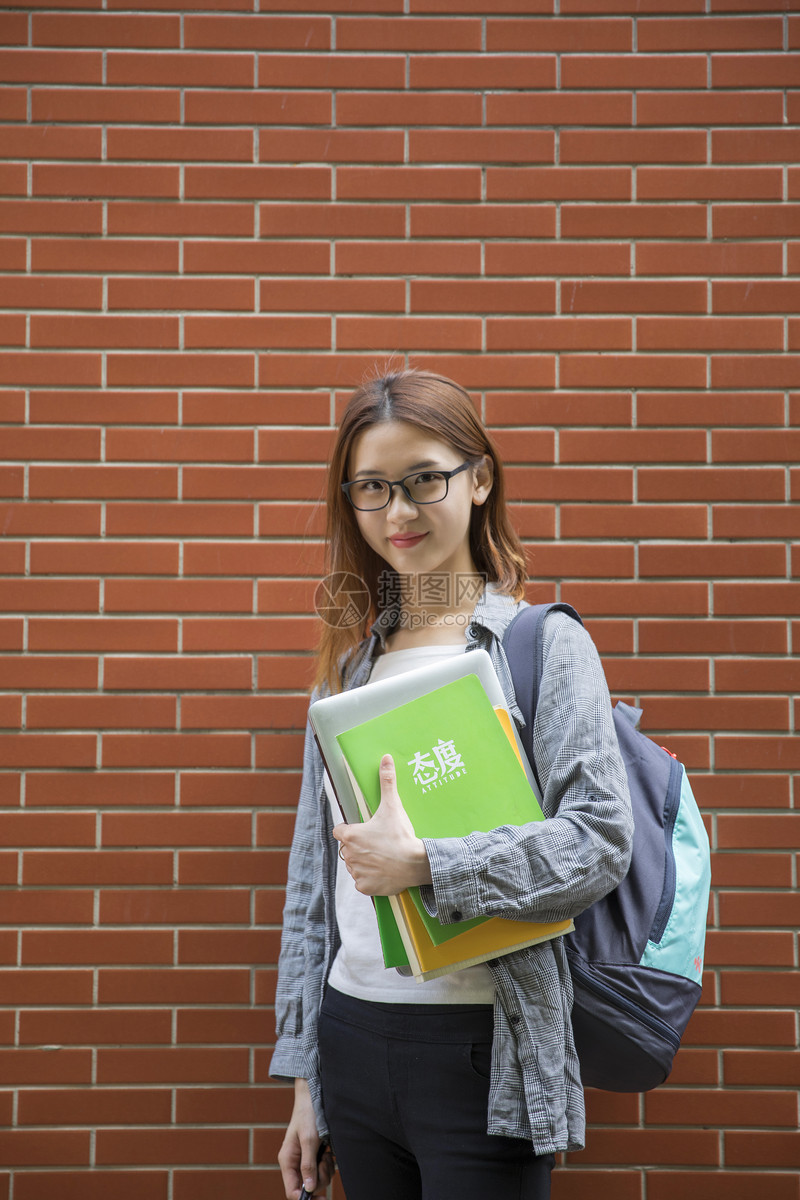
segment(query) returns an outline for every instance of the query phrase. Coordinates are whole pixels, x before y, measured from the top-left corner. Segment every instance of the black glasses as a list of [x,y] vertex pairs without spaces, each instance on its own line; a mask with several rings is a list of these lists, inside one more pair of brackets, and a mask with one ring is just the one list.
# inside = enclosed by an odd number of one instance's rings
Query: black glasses
[[361,511],[377,511],[389,505],[395,486],[399,486],[407,498],[414,504],[430,504],[439,502],[445,499],[448,493],[450,479],[466,469],[472,464],[466,461],[455,469],[448,471],[425,471],[412,473],[400,480],[391,481],[377,478],[368,478],[342,483],[341,487],[354,507]]

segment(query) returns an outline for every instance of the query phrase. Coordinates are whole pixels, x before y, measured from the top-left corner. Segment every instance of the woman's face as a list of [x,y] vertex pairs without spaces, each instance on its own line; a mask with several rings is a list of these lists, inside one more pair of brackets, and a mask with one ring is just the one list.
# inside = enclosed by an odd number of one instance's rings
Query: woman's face
[[[374,551],[401,575],[429,572],[476,573],[468,541],[472,505],[484,503],[492,487],[492,461],[487,458],[477,469],[468,468],[451,478],[446,499],[432,504],[413,504],[400,487],[393,488],[389,505],[376,511],[354,510],[357,523],[364,539]],[[406,422],[391,420],[371,426],[354,440],[348,460],[348,480],[375,478],[398,480],[418,471],[452,471],[465,461],[453,446]]]

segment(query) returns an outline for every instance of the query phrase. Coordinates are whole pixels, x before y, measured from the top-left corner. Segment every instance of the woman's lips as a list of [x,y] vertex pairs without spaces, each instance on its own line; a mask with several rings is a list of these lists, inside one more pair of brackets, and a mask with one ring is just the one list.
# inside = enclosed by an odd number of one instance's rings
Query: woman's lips
[[393,546],[397,548],[408,548],[417,544],[427,535],[423,532],[418,534],[400,534],[391,536],[389,539]]

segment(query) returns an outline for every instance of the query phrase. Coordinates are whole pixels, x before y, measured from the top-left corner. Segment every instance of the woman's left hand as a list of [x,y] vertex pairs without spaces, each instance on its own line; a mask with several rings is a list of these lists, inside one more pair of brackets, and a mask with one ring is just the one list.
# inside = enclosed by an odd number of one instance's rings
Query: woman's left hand
[[359,824],[339,824],[333,830],[333,835],[340,843],[340,854],[360,893],[371,895],[394,895],[409,887],[431,882],[431,872],[424,844],[416,835],[398,793],[393,758],[387,754],[382,758],[379,771],[381,798],[378,809],[369,821]]

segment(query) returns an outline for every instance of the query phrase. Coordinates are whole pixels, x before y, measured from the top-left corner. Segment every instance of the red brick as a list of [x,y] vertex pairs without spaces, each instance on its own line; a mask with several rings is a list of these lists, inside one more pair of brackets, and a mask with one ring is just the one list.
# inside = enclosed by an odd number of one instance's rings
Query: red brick
[[392,318],[354,317],[342,316],[337,321],[337,346],[344,350],[361,349],[385,349],[428,350],[432,349],[476,351],[481,349],[481,322],[477,319],[456,319],[440,318],[433,322],[425,318],[401,317]]
[[704,1200],[749,1200],[758,1195],[769,1195],[770,1200],[798,1200],[798,1181],[796,1175],[786,1174],[770,1170],[761,1174],[740,1169],[727,1170],[719,1168],[712,1172],[695,1172],[667,1170],[661,1173],[654,1169],[647,1172],[648,1200],[671,1200],[677,1192],[685,1194],[696,1192],[703,1195]]
[[[243,1088],[192,1088],[180,1089],[177,1094],[176,1113],[177,1122],[182,1124],[215,1123],[219,1117],[220,1109],[224,1110],[226,1122],[250,1125],[259,1125],[287,1118],[286,1099],[282,1089],[267,1086]],[[237,1197],[250,1195],[237,1189]]]
[[254,381],[254,364],[252,354],[193,354],[183,353],[172,355],[149,354],[145,355],[129,355],[120,353],[108,356],[108,378],[111,385],[132,386],[198,386],[205,382],[211,386],[226,387],[250,387]]
[[197,1043],[254,1044],[263,1043],[272,1039],[272,1032],[264,1021],[262,1013],[256,1010],[245,1011],[239,1008],[229,1009],[220,1008],[208,1009],[191,1009],[178,1011],[177,1034],[179,1042]]
[[723,576],[785,576],[785,554],[782,546],[740,544],[735,546],[719,545],[681,546],[642,546],[640,550],[639,569],[642,577],[669,576],[712,578]]
[[92,976],[89,970],[50,970],[44,971],[15,969],[0,971],[0,992],[4,1004],[13,1004],[23,1006],[33,1005],[64,1004],[86,1004],[92,1001]]
[[158,53],[128,52],[112,50],[107,55],[107,83],[113,86],[143,85],[148,88],[161,85],[169,87],[252,87],[254,83],[254,55],[245,53],[239,54],[216,53],[204,54],[194,50],[183,53]]
[[772,205],[768,204],[732,205],[719,204],[714,206],[712,218],[712,229],[714,238],[771,238],[797,235],[800,230],[800,205],[792,204]]
[[130,467],[97,464],[77,467],[32,467],[30,474],[30,494],[33,499],[84,499],[89,497],[102,499],[130,496],[153,498],[175,498],[177,494],[177,469],[162,467]]
[[445,167],[439,169],[432,167],[398,166],[394,167],[382,166],[367,168],[342,166],[337,172],[337,195],[346,200],[374,201],[395,199],[476,201],[480,199],[481,179],[479,168]]
[[30,343],[32,347],[93,347],[108,348],[131,347],[178,348],[179,342],[178,318],[148,317],[126,317],[110,315],[100,317],[64,316],[32,316],[31,321]]
[[717,764],[721,769],[738,768],[768,770],[779,768],[794,770],[800,768],[800,752],[792,740],[784,736],[779,738],[766,736],[747,737],[740,735],[736,738],[720,735],[715,739]]
[[704,237],[706,228],[706,211],[704,206],[688,204],[666,208],[662,205],[648,205],[641,203],[631,206],[605,204],[578,206],[566,204],[563,208],[561,230],[563,238],[627,238]]
[[187,48],[232,49],[306,50],[313,51],[327,50],[330,45],[330,19],[326,16],[285,17],[270,15],[194,15],[187,18],[185,24],[185,44]]
[[726,1137],[726,1162],[732,1166],[763,1166],[771,1168],[800,1168],[800,1137],[797,1133],[754,1131],[745,1134],[732,1131]]
[[[337,96],[336,119],[338,125],[379,126],[383,129],[396,126],[407,128],[417,126],[475,126],[481,123],[481,96],[477,93],[471,96],[456,92],[416,93],[403,91],[379,92],[373,90],[368,92],[342,92]],[[470,152],[469,161],[475,157]]]
[[[20,1093],[19,1120],[21,1125],[115,1125],[168,1123],[170,1119],[170,1095],[167,1089],[70,1089],[55,1090],[45,1089],[27,1090]],[[119,1194],[113,1180],[107,1181],[115,1196]],[[59,1183],[59,1195],[65,1195]]]
[[166,1129],[146,1130],[100,1130],[97,1134],[97,1162],[103,1165],[128,1163],[134,1161],[144,1164],[164,1164],[205,1162],[214,1163],[243,1163],[247,1161],[249,1133],[247,1129]]
[[[47,650],[62,650],[66,645],[72,650],[123,651],[127,650],[148,651],[168,651],[177,649],[177,623],[171,620],[102,617],[96,618],[59,619],[35,618],[30,621],[29,636],[29,649],[36,651]],[[74,660],[77,667],[81,661],[88,663],[95,660]],[[38,660],[34,659],[28,664],[34,666]],[[50,670],[56,663],[50,660]]]
[[180,802],[182,808],[201,807],[233,807],[251,809],[258,808],[274,803],[272,788],[265,789],[263,777],[259,774],[243,772],[230,772],[214,771],[210,772],[192,771],[182,775],[180,783]]
[[98,586],[96,581],[78,581],[27,579],[10,579],[0,583],[0,610],[11,611],[98,611]]
[[426,17],[421,19],[408,16],[400,18],[384,15],[376,18],[347,16],[337,18],[336,49],[343,51],[397,50],[412,51],[445,51],[449,53],[481,50],[481,20],[451,17],[444,18]]
[[736,90],[736,92],[710,91],[705,94],[695,91],[671,92],[640,92],[637,98],[637,124],[642,125],[745,125],[780,124],[784,118],[779,90],[769,92]]
[[107,506],[108,533],[114,536],[170,537],[175,536],[225,536],[234,537],[251,536],[253,528],[253,516],[252,505],[238,504],[204,504],[180,503],[164,505],[130,503]]
[[[179,938],[179,963],[209,962],[247,964],[275,961],[280,939],[278,931],[261,930],[249,931],[219,930],[211,931],[181,931]],[[286,857],[284,857],[283,878],[285,874]],[[216,1082],[225,1082],[223,1078]]]
[[683,500],[706,501],[727,499],[770,500],[781,501],[784,490],[782,472],[776,468],[753,469],[744,473],[724,468],[705,468],[701,471],[670,468],[644,467],[639,472],[639,498],[646,501]]
[[555,143],[553,133],[543,131],[525,132],[492,129],[482,130],[466,130],[439,131],[413,130],[409,136],[409,161],[414,162],[427,162],[436,163],[518,161],[522,163],[541,162],[550,164],[554,162]]
[[443,236],[486,237],[553,237],[555,233],[555,208],[551,206],[529,205],[421,205],[411,206],[411,232],[414,237]]
[[0,52],[0,74],[7,83],[19,82],[29,84],[33,79],[38,83],[101,84],[103,71],[102,54],[96,51],[33,49],[14,48]]
[[99,234],[102,229],[102,207],[99,203],[22,200],[0,200],[0,233],[34,233],[56,234],[75,233],[86,234],[90,233]]
[[[97,687],[98,667],[97,658],[83,656],[15,655],[4,656],[0,657],[0,668],[5,687],[26,689],[43,688],[50,690],[60,688],[93,688]],[[63,639],[56,648],[63,649]]]
[[20,353],[6,352],[0,362],[0,384],[11,384],[29,386],[71,385],[82,386],[99,386],[101,379],[101,360],[99,354],[64,354],[24,352]]
[[179,562],[177,545],[164,544],[137,547],[127,543],[89,543],[39,542],[31,546],[30,568],[31,574],[92,575],[136,574],[149,575],[170,575],[177,574]]
[[[722,993],[725,1003],[733,1005],[763,1005],[766,997],[777,1006],[797,1006],[800,995],[800,973],[788,971],[782,972],[752,972],[738,971],[722,973]],[[777,1121],[764,1122],[759,1120],[759,1124],[777,1124],[782,1123]]]
[[116,887],[112,890],[100,892],[100,925],[174,925],[212,924],[216,926],[246,923],[249,919],[250,899],[248,891],[242,888],[221,890],[204,889],[192,891],[186,888],[176,889],[169,887],[156,890],[137,888],[129,891]]
[[259,316],[225,317],[187,317],[185,324],[185,343],[188,348],[228,347],[262,349],[271,346],[278,348],[292,347],[331,348],[331,319],[327,317],[269,317]]
[[[639,649],[646,652],[701,652],[723,654],[750,653],[784,653],[786,649],[786,626],[776,621],[667,621],[651,622],[643,619],[639,626]],[[720,661],[717,667],[724,668],[724,661]]]
[[[688,393],[667,397],[657,394],[640,393],[637,398],[637,421],[640,426],[698,426],[705,429],[714,426],[759,426],[784,424],[784,407],[782,397],[769,393],[748,392],[740,395],[733,393],[724,394]],[[638,329],[642,329],[643,321],[638,321]]]
[[783,33],[781,19],[774,17],[721,17],[672,19],[645,18],[639,22],[638,48],[642,51],[741,50],[753,51],[766,49],[779,50],[783,48]]
[[262,311],[276,310],[317,311],[332,309],[338,311],[387,311],[402,312],[405,306],[404,287],[400,281],[393,281],[389,283],[363,282],[356,280],[271,280],[262,282],[260,290],[260,302]]
[[[153,657],[140,654],[132,657],[107,657],[104,669],[104,686],[106,690],[119,689],[144,689],[173,691],[221,689],[249,689],[251,685],[252,663],[247,657],[209,657],[182,655],[178,656],[168,655]],[[146,646],[129,647],[144,651]]]
[[[773,853],[757,854],[748,850],[742,853],[726,852],[712,855],[712,873],[717,887],[791,887],[792,863],[790,854],[778,855]],[[763,990],[757,998],[751,997],[751,1002],[762,1004],[765,994]],[[770,992],[776,1003],[781,1003],[778,992]],[[759,976],[763,985],[765,977]]]
[[246,619],[236,618],[188,619],[184,620],[184,650],[189,651],[240,651],[249,652],[271,650],[309,650],[314,643],[314,621],[307,616],[295,620],[254,618]]
[[230,1049],[180,1048],[159,1049],[126,1048],[118,1050],[102,1049],[98,1052],[98,1082],[102,1084],[142,1083],[152,1085],[158,1083],[176,1084],[181,1082],[190,1083],[245,1083],[248,1077],[247,1069],[248,1055],[246,1051]]
[[[258,58],[261,87],[294,89],[298,88],[343,89],[354,85],[352,55],[332,52],[321,55],[317,53],[305,54],[296,52],[289,54],[275,52]],[[406,68],[404,55],[380,54],[359,54],[357,88],[403,88],[405,84]],[[426,57],[418,61],[427,64],[430,60]],[[470,61],[482,62],[481,55]],[[455,60],[459,63],[463,60],[460,54]],[[423,86],[412,82],[412,87]],[[412,57],[412,77],[414,61]]]
[[731,1049],[724,1054],[725,1081],[731,1084],[780,1085],[797,1086],[800,1081],[800,1057],[797,1053],[787,1054],[785,1050],[779,1051],[744,1051]]
[[[86,424],[105,425],[138,423],[151,424],[167,422],[177,423],[178,417],[177,393],[153,392],[145,396],[141,393],[119,392],[105,390],[101,393],[91,392],[70,392],[70,417],[73,424]],[[56,391],[31,392],[30,403],[30,418],[32,423],[52,424],[63,418],[63,393]]]
[[622,387],[688,387],[695,388],[703,385],[706,372],[705,360],[696,354],[679,356],[634,354],[630,355],[609,354],[603,355],[576,355],[563,358],[561,374],[562,382],[568,387],[588,386],[595,388],[599,386]]
[[526,50],[538,53],[549,51],[572,53],[584,51],[624,51],[632,49],[632,25],[628,18],[620,18],[596,21],[585,17],[579,21],[547,17],[528,17],[524,19],[490,18],[487,23],[487,50]]
[[175,90],[159,90],[153,89],[134,91],[129,89],[97,88],[78,89],[34,87],[32,91],[32,120],[46,122],[83,121],[89,123],[176,122],[180,120],[180,94]]
[[[132,852],[118,852],[98,851],[46,852],[26,851],[23,861],[23,881],[25,885],[124,884],[149,884],[160,883],[169,886],[172,881],[172,855],[167,852],[145,852],[138,849]],[[68,998],[59,990],[59,1002],[66,1003]]]
[[499,319],[489,318],[486,322],[486,344],[488,350],[514,350],[519,349],[542,350],[596,350],[603,349],[630,350],[632,346],[630,321],[615,319],[548,318],[538,317],[521,319],[507,318]]
[[187,730],[197,728],[234,729],[274,729],[292,727],[303,724],[307,701],[305,695],[296,700],[285,696],[212,696],[186,696],[181,705],[182,728]]
[[86,1010],[52,1010],[29,1011],[22,1014],[20,1030],[20,1044],[44,1044],[51,1043],[81,1045],[86,1044],[92,1045],[138,1043],[166,1043],[170,1040],[171,1016],[168,1012],[146,1012]]
[[795,1124],[794,1099],[789,1092],[744,1092],[726,1093],[720,1090],[670,1088],[657,1090],[647,1095],[645,1106],[647,1123],[678,1125],[747,1126],[751,1125],[790,1126]]
[[176,706],[174,698],[141,696],[84,696],[66,695],[52,696],[29,696],[27,703],[27,728],[32,729],[174,729],[176,722]]
[[140,767],[145,761],[149,767],[241,767],[250,765],[250,738],[244,734],[175,734],[108,734],[103,737],[103,766],[108,768],[127,767]]
[[328,167],[223,166],[189,166],[185,167],[185,194],[188,199],[221,199],[266,198],[284,200],[294,197],[306,200],[329,200],[331,193],[331,173]]
[[[137,202],[119,202],[108,204],[108,234],[127,236],[141,233],[150,237],[159,236],[235,236],[252,237],[255,230],[252,205],[230,203],[224,204],[172,203],[168,205]],[[0,225],[3,213],[0,209]]]
[[[524,92],[491,94],[486,97],[488,125],[560,126],[577,125],[630,125],[632,120],[632,99],[629,93],[621,92],[602,95],[561,91],[531,91],[531,83],[527,81]],[[508,87],[507,82],[500,86]]]
[[75,46],[96,46],[104,48],[116,45],[129,46],[134,45],[163,48],[177,45],[180,37],[180,25],[177,17],[157,16],[130,16],[117,14],[87,15],[71,13],[67,14],[35,14],[33,18],[33,42],[40,45]]
[[49,965],[117,963],[123,965],[158,963],[171,964],[173,959],[172,934],[168,931],[118,930],[114,931],[92,930],[59,930],[55,931],[31,931],[23,934],[22,964]]
[[22,619],[18,619],[0,618],[0,650],[21,650],[23,646],[24,631]]
[[139,164],[130,166],[102,163],[95,165],[81,164],[33,165],[33,194],[37,196],[135,197],[179,198],[179,175],[177,167],[143,167]]
[[788,789],[789,780],[785,775],[740,775],[694,776],[692,782],[699,804],[704,808],[734,808],[739,807],[788,808],[790,804]]
[[88,1166],[90,1153],[90,1132],[56,1130],[48,1131],[9,1130],[0,1133],[0,1163],[6,1166],[24,1167],[30,1165],[81,1165]]
[[591,1130],[581,1162],[594,1163],[612,1163],[646,1161],[655,1164],[716,1166],[718,1161],[717,1132],[710,1130],[683,1130],[679,1132],[643,1129],[617,1130]]
[[178,878],[181,884],[240,886],[244,884],[281,885],[285,880],[288,858],[285,852],[276,849],[265,852],[243,852],[185,851],[180,854]]
[[18,927],[28,927],[40,925],[87,925],[92,921],[93,897],[91,892],[74,890],[64,893],[51,890],[39,891],[29,888],[7,891],[4,900],[2,923]]
[[314,393],[267,393],[251,395],[242,395],[238,393],[186,392],[183,399],[183,420],[185,425],[218,424],[221,406],[224,406],[226,422],[229,426],[242,425],[248,426],[289,424],[306,425],[325,425],[328,420],[328,398]]
[[15,1188],[19,1200],[49,1200],[55,1180],[60,1200],[104,1200],[112,1190],[116,1200],[167,1200],[168,1173],[152,1170],[127,1172],[120,1170],[107,1172],[93,1168],[89,1170],[72,1172],[63,1170],[45,1172],[29,1171],[16,1173]]
[[[365,210],[363,205],[338,203],[334,206],[309,204],[282,204],[277,202],[260,206],[259,213],[262,236],[295,236],[338,237],[391,236],[402,237],[405,228],[404,209],[401,205],[371,206]],[[326,280],[317,280],[321,285]]]
[[172,1004],[177,1003],[246,1003],[249,998],[249,973],[245,971],[189,969],[119,969],[107,968],[99,971],[98,999],[100,1003]]

